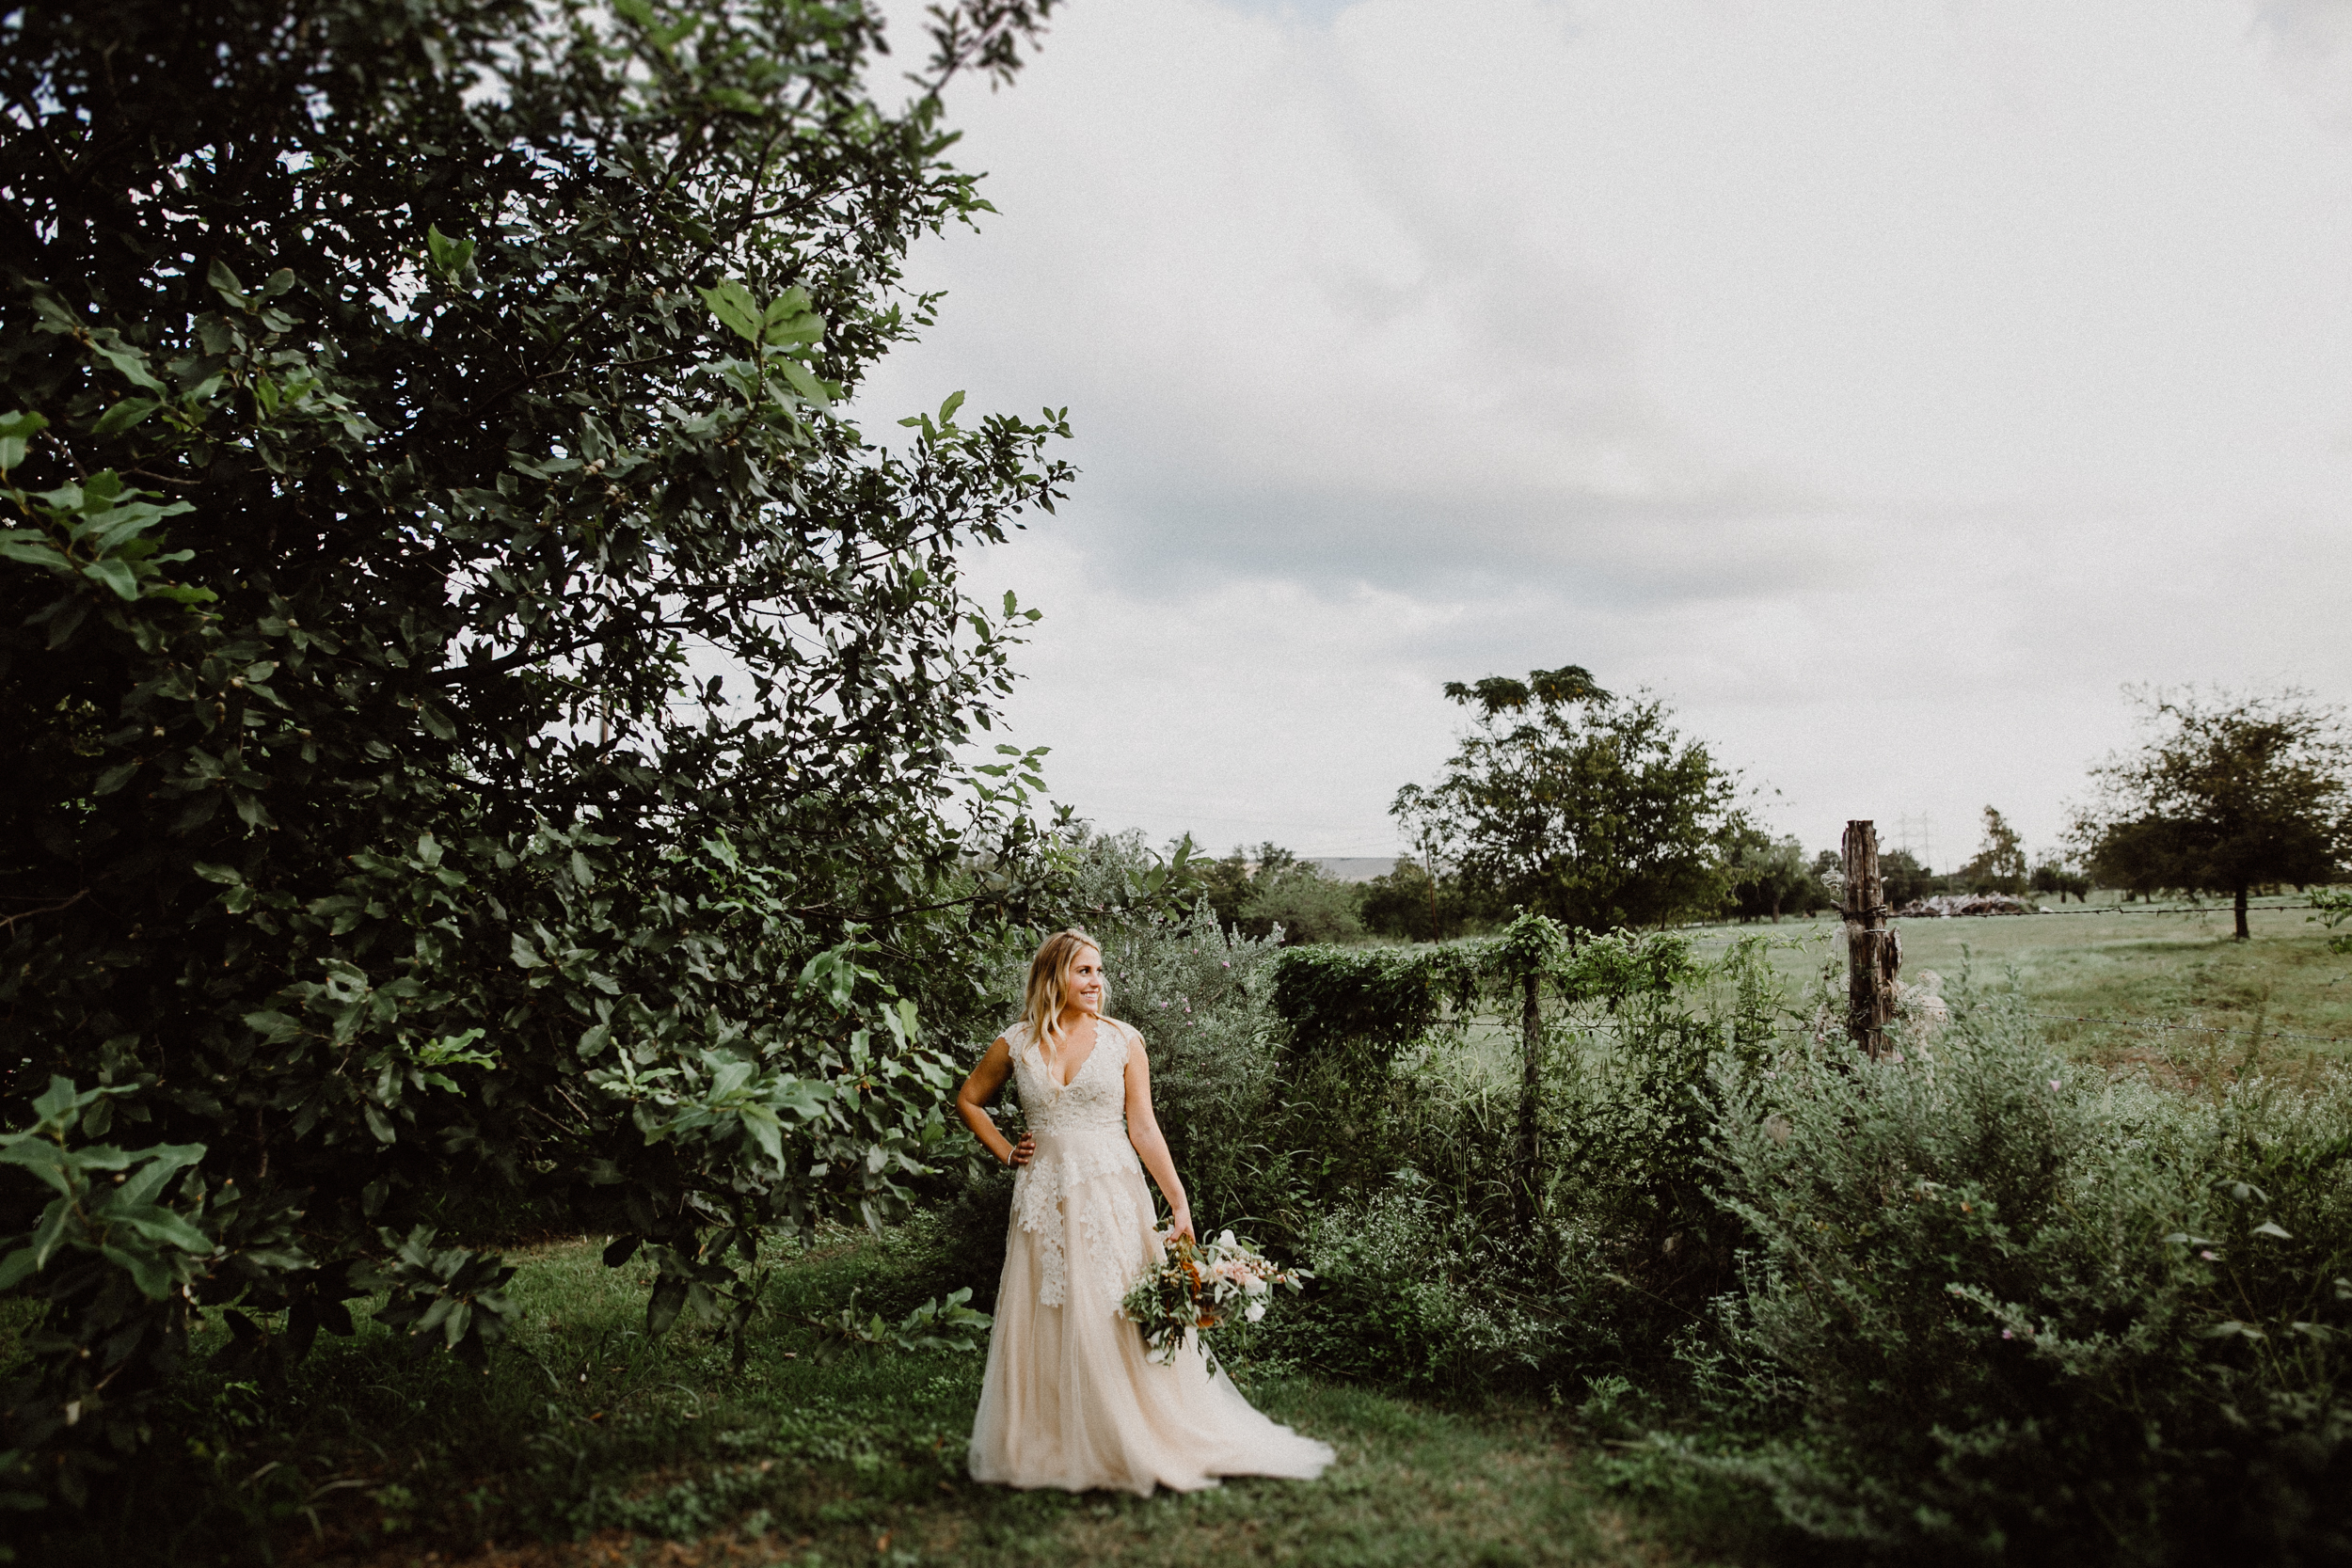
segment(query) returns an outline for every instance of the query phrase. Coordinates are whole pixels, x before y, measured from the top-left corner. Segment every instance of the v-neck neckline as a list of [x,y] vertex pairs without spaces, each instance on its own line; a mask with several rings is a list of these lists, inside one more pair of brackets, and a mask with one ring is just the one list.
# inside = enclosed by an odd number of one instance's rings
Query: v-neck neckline
[[1066,1090],[1086,1069],[1101,1047],[1104,1021],[1099,1014],[1093,1016],[1094,1029],[1089,1051],[1065,1080],[1055,1070],[1057,1064],[1051,1061],[1044,1062],[1048,1076],[1057,1090]]

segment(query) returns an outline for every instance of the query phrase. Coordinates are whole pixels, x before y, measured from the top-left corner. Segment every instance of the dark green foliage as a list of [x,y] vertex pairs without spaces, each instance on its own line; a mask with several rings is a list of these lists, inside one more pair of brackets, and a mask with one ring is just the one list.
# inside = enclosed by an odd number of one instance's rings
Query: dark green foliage
[[1730,912],[1744,921],[1769,917],[1777,923],[1784,912],[1804,915],[1832,902],[1826,888],[1806,865],[1800,842],[1792,836],[1774,839],[1743,819],[1733,824],[1725,835],[1725,873],[1729,885]]
[[1419,859],[1399,858],[1391,872],[1366,882],[1359,895],[1358,912],[1368,933],[1422,942],[1476,934],[1490,926],[1497,912],[1449,868],[1440,871],[1433,886],[1429,871]]
[[1221,926],[1237,928],[1250,938],[1264,938],[1279,927],[1286,942],[1351,942],[1363,934],[1358,888],[1327,876],[1316,863],[1269,841],[1250,852],[1238,846],[1222,861],[1198,861],[1201,892],[1209,900]]
[[2092,885],[2090,877],[2052,856],[2034,865],[2029,883],[2030,890],[2038,894],[2058,895],[2061,901],[2070,896],[2086,903]]
[[2352,1137],[2343,1084],[2312,1094],[2255,1081],[2209,1108],[2083,1074],[2042,1053],[2012,1006],[1963,994],[1953,1029],[1899,1065],[1787,1053],[1773,1074],[1719,1069],[1724,1201],[1756,1234],[1745,1297],[1722,1304],[1723,1344],[1788,1417],[1785,1435],[1730,1467],[1773,1485],[1789,1518],[1816,1533],[1955,1560],[2076,1562],[2341,1561],[2352,1547],[2339,1503],[2352,1468],[2352,1418],[2338,1391],[2352,1344],[2352,1196],[2343,1169]]
[[1450,1001],[1466,1005],[1486,957],[1483,947],[1459,944],[1427,949],[1305,947],[1285,951],[1275,963],[1271,999],[1273,1013],[1289,1030],[1292,1048],[1306,1056],[1349,1048],[1375,1061],[1387,1062],[1400,1047],[1423,1036],[1438,1022]]
[[103,1135],[128,1085],[82,1090],[59,1077],[34,1101],[32,1127],[0,1136],[0,1163],[34,1176],[53,1194],[28,1227],[0,1239],[0,1291],[18,1291],[36,1279],[49,1317],[21,1346],[29,1364],[16,1369],[6,1397],[11,1409],[32,1408],[15,1429],[10,1451],[0,1453],[0,1510],[39,1505],[42,1489],[53,1488],[77,1503],[85,1499],[92,1475],[111,1466],[107,1458],[77,1447],[43,1455],[66,1429],[88,1418],[117,1450],[131,1450],[149,1436],[156,1388],[177,1370],[186,1348],[182,1314],[157,1309],[200,1282],[217,1250],[215,1237],[189,1218],[203,1208],[204,1180],[191,1170],[207,1152],[201,1144],[128,1149],[87,1140]]
[[[967,778],[953,753],[994,719],[1025,611],[977,606],[958,586],[958,553],[1059,496],[1069,471],[1044,455],[1060,424],[936,411],[894,455],[831,412],[931,309],[898,281],[913,240],[986,208],[945,162],[937,87],[961,69],[1007,76],[1047,2],[946,8],[922,84],[901,110],[866,97],[880,24],[860,6],[758,0],[691,7],[253,1],[133,4],[22,8],[3,21],[0,247],[0,744],[11,783],[0,800],[0,1045],[8,1126],[24,1126],[50,1074],[100,1085],[142,1141],[203,1146],[173,1202],[215,1246],[191,1293],[243,1313],[234,1356],[268,1385],[322,1326],[340,1333],[393,1238],[446,1209],[453,1185],[559,1211],[585,1196],[621,1212],[654,1269],[650,1317],[746,1322],[757,1235],[835,1212],[890,1213],[941,1135],[942,1045],[979,1004],[984,955],[1034,891],[1033,757],[1016,752]],[[140,1361],[66,1425],[78,1374],[63,1352],[6,1413],[8,1444],[76,1444],[94,1465],[139,1435]],[[403,1259],[397,1306],[461,1349],[497,1331],[499,1267],[457,1241]],[[137,1282],[81,1280],[56,1259],[13,1287],[41,1296],[59,1343],[85,1339]],[[139,1292],[138,1342],[166,1343],[189,1303]],[[42,1195],[0,1181],[0,1231],[29,1232]]]
[[[1909,850],[1898,848],[1882,852],[1880,860],[1883,885],[1887,902],[1894,908],[1943,892],[1947,879],[1937,877]],[[1834,868],[1841,867],[1841,859],[1836,851],[1824,851],[1821,860]],[[1824,893],[1824,902],[1834,902]],[[1820,879],[1817,868],[1816,880]]]

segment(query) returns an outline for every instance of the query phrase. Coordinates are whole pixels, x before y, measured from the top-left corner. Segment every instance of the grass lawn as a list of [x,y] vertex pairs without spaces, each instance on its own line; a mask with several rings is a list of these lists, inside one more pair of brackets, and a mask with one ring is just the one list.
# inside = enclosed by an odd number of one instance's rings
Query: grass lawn
[[1240,1480],[1195,1496],[1029,1495],[973,1485],[963,1475],[964,1445],[980,1379],[978,1355],[851,1349],[828,1358],[804,1313],[836,1313],[855,1288],[889,1309],[911,1243],[846,1233],[780,1268],[771,1298],[778,1317],[755,1332],[746,1366],[684,1323],[662,1341],[644,1338],[642,1268],[605,1269],[594,1239],[521,1253],[513,1292],[525,1324],[482,1375],[437,1354],[421,1359],[372,1323],[351,1340],[325,1338],[293,1378],[285,1418],[265,1419],[258,1387],[195,1371],[163,1444],[187,1461],[159,1467],[129,1509],[85,1538],[35,1549],[56,1563],[224,1560],[405,1564],[1177,1564],[1216,1560],[1325,1564],[1694,1563],[1758,1560],[1772,1545],[1754,1506],[1692,1486],[1641,1501],[1609,1490],[1610,1449],[1582,1442],[1565,1415],[1536,1408],[1448,1410],[1305,1376],[1236,1369],[1254,1400],[1280,1418],[1336,1445],[1340,1463],[1317,1484]]

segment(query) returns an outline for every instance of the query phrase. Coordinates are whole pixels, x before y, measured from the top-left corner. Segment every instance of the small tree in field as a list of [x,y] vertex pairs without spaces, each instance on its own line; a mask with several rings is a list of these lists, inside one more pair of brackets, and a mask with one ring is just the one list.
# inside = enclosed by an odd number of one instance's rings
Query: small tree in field
[[2249,939],[2248,897],[2254,885],[2280,882],[2306,885],[2333,879],[2352,847],[2352,742],[2339,710],[2293,689],[2275,695],[2139,694],[2147,737],[2137,752],[2112,758],[2092,770],[2096,798],[2077,813],[2072,833],[2096,880],[2146,895],[2166,889],[2231,895],[2237,940]]
[[1682,738],[1659,701],[1621,701],[1599,689],[1586,671],[1574,666],[1533,673],[1526,681],[1493,676],[1470,685],[1449,683],[1445,694],[1478,714],[1440,782],[1429,788],[1407,784],[1391,809],[1416,842],[1425,837],[1456,864],[1465,886],[1584,929],[1656,924],[1719,908],[1727,889],[1723,839],[1732,819],[1737,776],[1717,765],[1704,744]]
[[2091,879],[2054,851],[2046,854],[2034,867],[2029,884],[2033,892],[2045,895],[2056,894],[2062,903],[2069,895],[2085,902],[2091,888]]
[[1962,868],[1961,878],[1971,892],[2016,895],[2026,889],[2027,864],[2021,836],[1994,806],[1987,805],[1983,813],[1984,839],[1978,854]]

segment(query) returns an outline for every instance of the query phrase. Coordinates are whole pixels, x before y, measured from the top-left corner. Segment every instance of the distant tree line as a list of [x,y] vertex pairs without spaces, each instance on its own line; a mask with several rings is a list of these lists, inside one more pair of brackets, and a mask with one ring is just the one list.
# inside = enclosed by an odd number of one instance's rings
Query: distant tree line
[[[1472,721],[1438,781],[1401,788],[1391,810],[1416,850],[1367,883],[1342,882],[1293,850],[1268,842],[1192,866],[1220,922],[1262,938],[1279,927],[1290,942],[1449,939],[1496,929],[1522,911],[1546,914],[1572,929],[1653,927],[1716,916],[1753,921],[1808,915],[1841,902],[1842,859],[1833,848],[1807,858],[1798,838],[1769,832],[1743,801],[1738,775],[1673,726],[1671,711],[1655,698],[1620,699],[1574,665],[1444,687]],[[2141,697],[2150,734],[2138,752],[2093,769],[2096,800],[2077,813],[2065,843],[2033,857],[2002,812],[1987,804],[1975,854],[1940,874],[1905,847],[1882,852],[1886,899],[1897,908],[1939,895],[1998,895],[2087,901],[2095,881],[2133,897],[2217,894],[2232,896],[2243,938],[2247,897],[2264,887],[2330,883],[2352,850],[2351,749],[2337,711],[2294,690],[2278,696]]]

